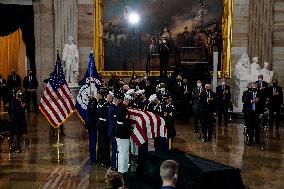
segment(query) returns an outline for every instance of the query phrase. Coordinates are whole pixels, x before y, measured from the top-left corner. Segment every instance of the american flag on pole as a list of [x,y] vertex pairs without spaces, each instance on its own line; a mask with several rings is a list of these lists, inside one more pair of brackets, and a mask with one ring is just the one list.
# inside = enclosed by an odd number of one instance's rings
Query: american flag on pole
[[166,124],[164,119],[158,115],[148,111],[144,111],[133,109],[128,109],[130,115],[130,119],[132,123],[133,129],[131,132],[131,139],[135,144],[135,145],[139,147],[140,146],[148,140],[148,138],[163,137],[167,137],[167,133]]
[[54,70],[53,71],[50,75],[49,81],[46,87],[45,88],[39,104],[39,107],[41,111],[45,116],[53,127],[57,128],[58,127],[74,112],[75,108],[73,101],[72,95],[66,82],[64,74],[63,69],[59,55],[59,53],[57,53],[57,59]]

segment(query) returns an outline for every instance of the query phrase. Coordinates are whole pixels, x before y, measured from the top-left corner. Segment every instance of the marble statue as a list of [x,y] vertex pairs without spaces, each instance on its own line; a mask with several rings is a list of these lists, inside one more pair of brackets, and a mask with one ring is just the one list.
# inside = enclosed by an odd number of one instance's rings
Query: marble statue
[[240,59],[235,66],[234,73],[235,78],[242,80],[250,80],[251,70],[251,66],[249,58],[247,54],[243,54]]
[[258,57],[253,57],[252,59],[252,63],[250,67],[251,67],[251,72],[250,77],[251,75],[251,81],[256,81],[258,80],[258,76],[261,75],[260,68],[261,70],[261,68],[258,62],[259,62],[258,59]]
[[68,43],[64,45],[63,53],[62,57],[64,70],[65,74],[66,82],[69,84],[74,85],[78,85],[79,67],[79,55],[77,47],[73,42],[73,38],[71,37],[68,38]]
[[271,83],[273,78],[274,72],[270,70],[269,69],[269,65],[271,65],[267,62],[264,62],[264,66],[260,71],[260,72],[263,76],[263,80],[267,82],[267,83]]

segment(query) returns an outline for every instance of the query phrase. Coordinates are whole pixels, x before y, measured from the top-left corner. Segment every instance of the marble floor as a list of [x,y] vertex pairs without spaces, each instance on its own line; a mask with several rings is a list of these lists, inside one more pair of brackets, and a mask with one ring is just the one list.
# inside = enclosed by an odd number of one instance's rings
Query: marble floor
[[[86,131],[77,116],[72,116],[64,125],[65,132],[66,136],[59,141],[64,145],[60,148],[53,147],[58,138],[50,135],[50,129],[48,123],[41,114],[30,113],[27,118],[28,124],[28,133],[25,139],[24,153],[9,153],[8,148],[8,143],[6,137],[2,148],[5,152],[0,154],[0,189],[25,189],[44,188],[48,189],[57,188],[105,188],[104,179],[106,169],[96,165],[90,166],[88,158],[88,140]],[[247,188],[254,189],[284,188],[284,148],[283,144],[284,136],[284,128],[270,132],[265,130],[262,134],[262,145],[258,147],[256,146],[247,146],[244,142],[242,120],[237,119],[231,121],[228,128],[222,127],[216,127],[213,141],[209,143],[204,143],[199,140],[199,135],[192,133],[192,124],[182,125],[177,123],[177,136],[174,142],[174,147],[178,148],[187,152],[235,167],[241,169],[242,179]]]

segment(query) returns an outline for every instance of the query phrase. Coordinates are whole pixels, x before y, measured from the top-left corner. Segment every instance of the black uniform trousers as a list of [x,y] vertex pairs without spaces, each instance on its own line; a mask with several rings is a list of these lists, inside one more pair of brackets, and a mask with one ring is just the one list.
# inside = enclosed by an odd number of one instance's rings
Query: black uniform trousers
[[222,122],[222,115],[224,115],[224,124],[226,125],[228,122],[228,116],[229,118],[228,114],[229,116],[228,111],[229,107],[229,103],[227,102],[222,101],[222,103],[221,101],[219,105],[218,103],[219,108],[218,109],[218,124],[221,124]]
[[255,137],[256,144],[260,144],[260,129],[259,112],[254,110],[248,110],[248,128],[249,142],[252,143],[253,141],[253,137]]
[[163,77],[167,77],[167,73],[169,61],[169,57],[167,56],[160,56],[160,76]]
[[109,122],[100,120],[97,122],[98,136],[98,149],[97,153],[98,161],[99,162],[107,166],[110,166],[110,139],[108,135],[108,123]]
[[[272,107],[269,111],[269,125],[271,130],[273,127],[274,117],[276,122],[276,128],[279,128],[280,122],[280,111],[281,107],[280,106],[276,107]],[[274,112],[276,113],[275,117],[274,116]]]
[[214,117],[212,112],[201,112],[201,118],[202,132],[204,137],[204,141],[205,140],[211,141],[213,133]]

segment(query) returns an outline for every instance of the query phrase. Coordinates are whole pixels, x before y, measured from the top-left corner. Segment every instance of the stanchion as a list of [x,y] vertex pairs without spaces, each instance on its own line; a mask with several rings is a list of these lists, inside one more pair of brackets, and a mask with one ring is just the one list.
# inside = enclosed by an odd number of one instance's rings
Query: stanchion
[[52,145],[54,146],[52,147],[59,148],[63,146],[63,145],[64,144],[60,143],[60,129],[58,126],[57,131],[58,129],[57,138],[57,143]]

